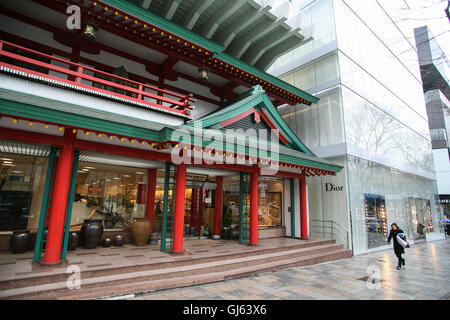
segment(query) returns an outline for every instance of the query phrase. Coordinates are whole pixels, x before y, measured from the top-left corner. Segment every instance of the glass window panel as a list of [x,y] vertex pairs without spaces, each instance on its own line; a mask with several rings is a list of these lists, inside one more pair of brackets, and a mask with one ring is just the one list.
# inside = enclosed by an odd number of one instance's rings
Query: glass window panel
[[104,219],[105,228],[121,228],[128,227],[132,222],[132,217],[143,217],[145,214],[145,210],[147,175],[147,170],[139,168],[84,162],[79,162],[76,183],[75,196],[72,211],[71,224],[74,225],[82,223],[90,216],[94,209],[98,210],[93,217]]
[[37,229],[39,224],[39,220],[48,164],[48,159],[43,157],[37,157],[24,155],[5,153],[0,153],[0,231],[8,231]]

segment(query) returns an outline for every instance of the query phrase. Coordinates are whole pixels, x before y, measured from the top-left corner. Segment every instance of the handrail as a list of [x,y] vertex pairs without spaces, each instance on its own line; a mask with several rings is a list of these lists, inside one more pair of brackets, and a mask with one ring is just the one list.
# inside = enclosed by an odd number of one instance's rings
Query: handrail
[[[330,220],[310,220],[311,226],[310,224],[310,228],[320,228],[323,230],[317,233],[321,233],[325,236],[326,235],[331,235],[331,238],[334,239],[333,236],[337,237],[344,241],[346,244],[346,248],[349,249],[350,247],[349,233],[348,230],[338,223],[334,221]],[[317,221],[320,225],[318,226],[313,226],[312,224]],[[330,229],[330,232],[325,232],[325,229]],[[330,225],[325,225],[328,224]],[[341,234],[343,233],[344,235]]]
[[[101,93],[136,102],[158,108],[185,115],[190,115],[189,109],[194,109],[192,103],[196,101],[189,95],[184,96],[179,94],[138,82],[109,73],[63,59],[4,41],[0,39],[0,56],[6,57],[15,60],[67,75],[67,80],[60,76],[51,75],[33,70],[22,66],[18,66],[0,61],[0,66],[12,69],[51,80],[55,80],[76,87],[87,89]],[[5,46],[11,47],[17,49],[54,61],[65,64],[68,68],[54,65],[5,50]],[[83,84],[82,80],[88,81],[116,89],[137,95],[137,98],[131,97],[125,94],[95,87],[91,85]],[[96,77],[96,74],[108,77],[108,80]],[[85,71],[94,72],[94,77],[85,73]],[[157,101],[155,103],[145,100],[145,97]],[[161,105],[164,102],[170,104],[170,107]],[[129,84],[135,85],[137,88],[130,87]],[[151,90],[159,94],[153,93],[145,90]],[[162,95],[168,95],[171,97],[166,97]],[[69,68],[76,69],[76,71]]]

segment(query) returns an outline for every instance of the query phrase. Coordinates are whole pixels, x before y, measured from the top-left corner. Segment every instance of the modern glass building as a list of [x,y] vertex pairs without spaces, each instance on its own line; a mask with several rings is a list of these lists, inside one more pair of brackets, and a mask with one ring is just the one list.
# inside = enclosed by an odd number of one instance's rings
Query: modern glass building
[[309,222],[312,236],[332,235],[342,242],[350,241],[355,255],[386,247],[386,239],[391,223],[396,222],[407,234],[412,241],[438,239],[444,237],[443,230],[439,225],[443,213],[437,199],[436,175],[432,157],[428,121],[415,45],[403,34],[383,6],[384,1],[330,0],[298,1],[293,3],[301,12],[302,25],[313,30],[310,42],[282,56],[269,68],[268,72],[320,98],[319,102],[310,106],[280,107],[279,111],[289,126],[316,155],[343,165],[345,174],[332,177],[311,177],[307,180],[309,201]]
[[450,216],[450,146],[449,141],[450,119],[450,83],[449,76],[450,64],[445,54],[440,47],[435,37],[430,31],[426,25],[413,30],[414,31],[419,62],[423,84],[423,90],[425,94],[433,156],[437,179],[437,183],[440,203],[442,207],[444,215]]

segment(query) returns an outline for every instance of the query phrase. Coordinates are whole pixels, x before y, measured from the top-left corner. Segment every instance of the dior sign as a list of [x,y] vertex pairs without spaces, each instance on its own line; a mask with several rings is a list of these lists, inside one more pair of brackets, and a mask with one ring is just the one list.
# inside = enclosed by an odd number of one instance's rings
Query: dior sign
[[331,183],[326,183],[325,186],[325,190],[326,192],[337,191],[343,191],[344,186],[337,186]]

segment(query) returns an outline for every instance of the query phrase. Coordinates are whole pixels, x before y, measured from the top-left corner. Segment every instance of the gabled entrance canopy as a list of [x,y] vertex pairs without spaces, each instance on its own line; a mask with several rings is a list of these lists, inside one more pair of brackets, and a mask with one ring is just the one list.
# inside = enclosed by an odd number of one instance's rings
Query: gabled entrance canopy
[[[332,175],[341,171],[342,167],[319,158],[312,153],[286,124],[273,105],[264,90],[259,86],[254,86],[247,92],[227,101],[220,110],[212,113],[202,118],[190,122],[186,125],[180,126],[177,130],[183,131],[193,136],[190,142],[194,149],[201,149],[201,152],[211,152],[241,159],[247,159],[254,163],[266,164],[278,162],[281,168],[297,169],[309,175]],[[225,152],[225,147],[217,151],[217,141],[205,140],[203,136],[198,138],[198,129],[213,129],[219,132],[230,134],[226,129],[242,129],[238,131],[231,131],[235,142],[230,155],[229,145]],[[267,139],[251,133],[247,136],[249,144],[242,144],[239,135],[243,132],[248,133],[247,129],[267,129]],[[275,153],[269,151],[274,142],[269,138],[273,129],[279,139],[279,150]],[[259,150],[249,149],[250,141],[269,146],[263,155]],[[221,145],[225,146],[228,142],[224,141]],[[175,143],[182,141],[171,141]],[[214,144],[215,148],[210,147]]]

